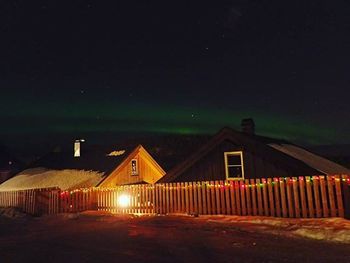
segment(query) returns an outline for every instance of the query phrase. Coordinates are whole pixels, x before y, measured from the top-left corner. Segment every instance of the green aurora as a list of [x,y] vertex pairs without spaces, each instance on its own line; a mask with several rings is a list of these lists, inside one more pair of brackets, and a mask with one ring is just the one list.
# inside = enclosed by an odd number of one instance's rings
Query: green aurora
[[228,126],[240,130],[240,122],[242,118],[251,117],[255,120],[257,134],[299,142],[311,144],[332,144],[350,140],[349,136],[341,136],[338,130],[328,128],[323,125],[304,118],[290,116],[286,117],[279,114],[254,110],[232,110],[201,108],[195,108],[188,106],[176,106],[155,104],[149,105],[140,103],[131,105],[121,104],[113,105],[108,103],[101,105],[93,101],[64,104],[52,101],[38,105],[22,105],[14,108],[5,115],[7,124],[0,133],[12,134],[33,133],[75,133],[128,132],[182,134],[213,134],[223,127]]

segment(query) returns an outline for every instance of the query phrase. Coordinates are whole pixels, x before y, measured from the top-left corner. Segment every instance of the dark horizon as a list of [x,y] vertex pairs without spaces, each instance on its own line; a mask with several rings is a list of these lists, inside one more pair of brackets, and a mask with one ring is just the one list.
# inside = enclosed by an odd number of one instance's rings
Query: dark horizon
[[[82,145],[82,150],[84,147],[99,146],[108,146],[122,144],[126,141],[132,140],[136,141],[141,138],[171,136],[187,136],[190,134],[156,133],[136,133],[124,132],[112,133],[103,132],[99,133],[79,133],[79,137],[75,135],[78,133],[52,134],[47,134],[40,136],[36,134],[32,135],[26,134],[27,135],[18,136],[8,135],[4,141],[4,137],[0,138],[0,147],[2,153],[13,159],[17,159],[25,164],[29,164],[33,161],[57,149],[67,151],[71,150],[73,154],[73,147],[75,139],[80,138],[84,139],[85,141]],[[327,158],[329,158],[346,166],[349,166],[350,148],[350,144],[310,144],[293,141],[298,145],[310,150]],[[206,135],[204,134],[200,134],[199,136]],[[192,134],[191,136],[197,136]]]

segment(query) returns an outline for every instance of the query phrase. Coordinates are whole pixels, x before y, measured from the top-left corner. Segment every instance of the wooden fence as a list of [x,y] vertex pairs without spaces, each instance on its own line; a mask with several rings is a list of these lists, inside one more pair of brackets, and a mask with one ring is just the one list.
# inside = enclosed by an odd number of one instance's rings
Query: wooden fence
[[106,211],[116,213],[132,213],[153,214],[155,210],[154,209],[155,200],[154,193],[154,185],[143,184],[141,185],[136,185],[120,186],[113,188],[95,188],[79,189],[71,191],[67,191],[61,192],[61,212],[77,212],[87,210],[95,210]]
[[156,185],[155,190],[156,199],[155,212],[160,214],[173,213],[202,214],[253,215],[285,217],[297,218],[302,217],[344,217],[344,207],[342,197],[342,182],[347,183],[349,177],[331,176],[313,176],[313,177],[253,179],[241,181],[224,181],[192,182],[165,184]]
[[96,188],[78,189],[70,191],[60,191],[56,188],[52,189],[36,189],[13,192],[0,192],[0,206],[16,206],[31,214],[52,214],[62,212],[78,212],[86,210],[98,210],[119,213],[162,214],[177,213],[211,215],[221,214],[228,215],[256,215],[297,218],[332,217],[344,217],[344,204],[350,200],[344,202],[344,198],[350,198],[344,195],[344,190],[349,191],[350,183],[350,176],[336,176],[287,177],[260,179],[248,179],[241,181],[215,181],[174,183],[147,185],[149,184],[121,186],[110,188]]
[[30,189],[14,191],[0,191],[0,207],[16,207],[22,210],[23,212],[34,215],[55,214],[59,212],[59,197],[60,189],[56,188],[42,188],[38,189]]

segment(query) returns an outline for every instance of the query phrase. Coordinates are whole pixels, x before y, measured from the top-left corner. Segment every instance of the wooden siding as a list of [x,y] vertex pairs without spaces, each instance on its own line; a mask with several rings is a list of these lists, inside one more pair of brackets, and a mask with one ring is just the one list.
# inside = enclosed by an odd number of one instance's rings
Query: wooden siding
[[[240,146],[238,146],[229,141],[224,141],[203,157],[200,159],[189,168],[176,178],[173,182],[177,182],[194,181],[198,180],[202,181],[209,180],[226,180],[224,157],[224,152],[243,151],[245,179],[273,177],[282,177],[294,175],[297,176],[301,174],[290,172],[294,170],[290,167],[285,167],[275,160],[266,156],[261,156],[252,151]],[[305,175],[313,175],[307,171],[304,171]]]
[[[152,184],[159,180],[165,173],[151,157],[142,148],[130,154],[127,158],[117,169],[112,172],[104,182],[102,182],[100,186],[105,187],[111,187],[119,185],[136,184],[145,182]],[[131,162],[133,159],[137,159],[138,169],[138,175],[131,175]]]

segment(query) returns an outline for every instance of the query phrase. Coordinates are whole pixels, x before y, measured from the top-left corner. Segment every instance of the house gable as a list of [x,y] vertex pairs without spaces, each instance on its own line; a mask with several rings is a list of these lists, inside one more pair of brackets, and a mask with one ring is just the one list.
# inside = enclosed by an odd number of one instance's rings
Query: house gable
[[184,181],[189,180],[193,181],[200,180],[225,180],[224,152],[238,150],[243,152],[246,178],[255,178],[279,176],[291,176],[320,174],[320,172],[308,166],[304,163],[291,157],[268,146],[251,137],[235,131],[229,128],[224,128],[211,138],[211,140],[194,153],[186,160],[176,166],[163,177],[159,182],[165,182]]
[[[139,145],[123,160],[121,164],[110,173],[98,186],[105,187],[112,187],[118,185],[122,185],[144,183],[148,183],[152,184],[159,180],[163,176],[165,175],[165,172],[146,150],[140,145]],[[131,167],[136,165],[135,170]]]

